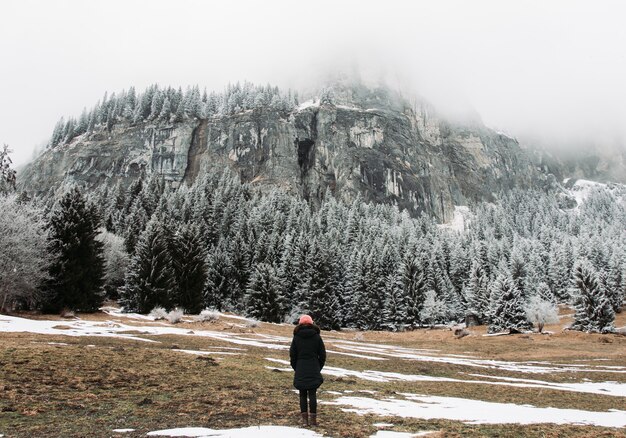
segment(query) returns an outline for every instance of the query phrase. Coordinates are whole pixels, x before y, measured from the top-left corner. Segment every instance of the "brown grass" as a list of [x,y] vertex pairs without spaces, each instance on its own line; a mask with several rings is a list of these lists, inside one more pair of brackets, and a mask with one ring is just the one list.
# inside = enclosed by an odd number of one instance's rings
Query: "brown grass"
[[[292,373],[272,371],[266,357],[286,359],[287,352],[249,347],[243,356],[213,356],[214,361],[175,351],[172,347],[198,349],[232,345],[201,337],[181,336],[145,336],[160,342],[154,343],[108,338],[55,336],[20,333],[2,333],[0,348],[0,433],[7,437],[106,437],[116,428],[133,428],[137,431],[124,436],[144,436],[147,431],[175,427],[202,426],[216,429],[266,424],[298,426],[297,395],[292,391]],[[626,337],[614,335],[594,335],[561,331],[561,327],[548,327],[555,335],[520,335],[483,338],[484,328],[471,328],[472,335],[458,340],[448,330],[420,330],[408,333],[363,333],[364,342],[384,343],[506,360],[546,360],[562,362],[608,358],[602,365],[626,365]],[[324,391],[375,390],[384,395],[405,392],[472,398],[481,400],[591,410],[624,409],[626,398],[560,391],[458,383],[381,383],[327,376],[320,393],[320,400],[334,399]],[[442,437],[485,436],[534,436],[557,437],[626,436],[622,430],[591,427],[545,425],[469,425],[453,421],[386,418],[345,413],[337,406],[320,405],[320,432],[335,437],[366,437],[376,432],[373,423],[383,421],[394,423],[394,430],[406,431],[434,430]],[[555,381],[578,381],[582,379],[626,381],[625,374],[578,373],[549,376],[498,372],[488,369],[470,369],[456,365],[400,360],[374,361],[330,354],[328,365],[358,370],[375,369],[383,371],[472,379],[463,373],[495,374]],[[187,323],[176,325],[194,330],[253,331],[290,337],[292,327],[264,324],[253,330],[234,327],[230,322],[240,322],[223,318],[214,323]],[[355,332],[323,333],[328,338],[355,339]],[[80,317],[101,321],[116,319],[102,313]],[[65,342],[68,346],[47,345],[47,342]],[[136,321],[136,325],[146,325],[146,321]],[[621,313],[617,325],[625,319]],[[132,323],[124,317],[123,324]]]

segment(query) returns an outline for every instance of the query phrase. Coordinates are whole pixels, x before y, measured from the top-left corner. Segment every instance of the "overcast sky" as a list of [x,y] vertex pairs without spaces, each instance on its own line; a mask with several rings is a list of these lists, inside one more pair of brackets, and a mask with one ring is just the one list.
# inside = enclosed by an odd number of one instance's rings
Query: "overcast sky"
[[226,83],[246,80],[288,86],[303,86],[322,71],[356,58],[366,68],[380,69],[411,84],[414,90],[448,108],[469,101],[488,125],[518,135],[529,133],[546,138],[576,141],[586,138],[626,139],[626,1],[480,1],[394,1],[233,1],[155,0],[55,1],[1,0],[0,5],[0,144],[7,143],[14,149],[13,158],[18,165],[29,160],[36,146],[45,143],[60,116],[78,116],[84,106],[90,108],[107,91],[119,91],[133,85],[140,89],[152,83],[184,87],[192,83],[220,90]]

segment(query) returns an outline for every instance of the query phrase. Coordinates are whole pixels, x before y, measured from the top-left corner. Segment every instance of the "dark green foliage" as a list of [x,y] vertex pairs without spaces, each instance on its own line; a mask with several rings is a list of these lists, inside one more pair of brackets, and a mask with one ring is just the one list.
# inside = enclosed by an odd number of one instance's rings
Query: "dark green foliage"
[[250,279],[246,293],[246,312],[248,316],[264,321],[277,323],[281,322],[282,310],[282,303],[278,278],[274,268],[270,265],[262,263],[255,267]]
[[492,286],[490,303],[491,302],[489,329],[489,333],[499,332],[506,330],[523,331],[532,329],[532,324],[528,321],[525,310],[525,302],[521,292],[517,287],[515,282],[510,275],[500,274]]
[[[349,327],[397,330],[429,323],[460,321],[470,313],[486,323],[490,319],[489,304],[490,292],[495,288],[493,326],[522,329],[526,326],[519,310],[526,298],[537,294],[549,302],[552,293],[562,298],[569,295],[564,281],[571,275],[574,254],[590,255],[603,288],[611,291],[611,306],[617,307],[624,291],[624,224],[626,215],[622,205],[605,196],[593,201],[603,214],[595,216],[591,210],[563,211],[549,194],[515,191],[501,195],[496,204],[477,204],[463,234],[439,228],[428,218],[413,219],[393,206],[372,205],[357,197],[349,206],[333,198],[330,191],[322,204],[313,208],[302,199],[286,192],[243,184],[226,170],[210,170],[191,186],[169,189],[158,175],[134,181],[126,190],[123,182],[115,190],[97,189],[92,196],[111,228],[124,237],[126,245],[137,252],[148,218],[160,224],[165,247],[160,249],[154,244],[147,253],[144,241],[141,260],[150,260],[161,268],[138,274],[143,265],[133,258],[124,290],[134,292],[123,297],[138,309],[135,292],[152,288],[141,311],[149,311],[156,304],[167,307],[181,305],[194,312],[202,307],[264,315],[258,318],[277,320],[292,319],[303,312],[310,312],[323,327]],[[176,230],[191,226],[198,234],[182,249],[176,246]],[[198,292],[201,283],[200,252],[205,253],[206,275],[200,304]],[[260,292],[275,296],[272,307],[257,298]],[[497,279],[499,275],[510,276],[513,287]],[[259,289],[269,275],[276,284]],[[169,96],[172,108],[180,104],[184,96],[181,91],[178,102]],[[183,266],[189,257],[195,260],[195,268]],[[424,311],[426,292],[430,291],[428,308]],[[193,99],[184,103],[193,111]],[[253,283],[255,294],[246,293]],[[145,110],[150,114],[151,97]],[[262,264],[264,276],[257,271]]]
[[172,238],[171,250],[172,264],[175,282],[174,304],[183,308],[187,313],[196,314],[200,313],[204,306],[204,301],[203,292],[207,278],[206,260],[206,256],[198,228],[192,225],[183,225],[176,234]]
[[126,310],[142,313],[147,313],[157,306],[169,309],[175,300],[175,277],[166,232],[162,224],[156,218],[151,220],[137,242],[136,250],[131,260],[126,277],[125,285],[120,292],[120,301]]
[[45,286],[45,298],[43,306],[44,310],[50,312],[57,312],[65,308],[69,309],[89,312],[96,311],[102,303],[103,297],[102,289],[103,285],[104,265],[102,253],[102,243],[96,240],[98,224],[98,220],[95,209],[92,205],[88,205],[78,188],[73,188],[62,197],[50,217],[50,229],[49,252],[54,257],[50,269],[50,279]]
[[576,312],[574,318],[574,322],[570,328],[581,331],[606,333],[614,331],[614,322],[615,316],[608,291],[604,289],[596,271],[590,263],[582,259],[574,266],[573,279],[575,286],[573,293],[573,302]]

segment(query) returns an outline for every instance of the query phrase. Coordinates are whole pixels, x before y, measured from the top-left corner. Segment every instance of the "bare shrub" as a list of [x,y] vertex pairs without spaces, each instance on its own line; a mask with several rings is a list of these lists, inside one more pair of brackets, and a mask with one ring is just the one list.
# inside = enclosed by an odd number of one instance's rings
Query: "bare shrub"
[[153,318],[155,321],[159,320],[163,320],[167,318],[168,313],[163,307],[157,306],[152,309],[152,310],[149,314],[149,316]]
[[194,318],[196,322],[214,322],[218,320],[219,320],[220,315],[217,311],[210,309],[205,309],[198,315]]
[[184,313],[182,309],[176,308],[168,313],[166,317],[166,318],[170,323],[175,324],[181,322],[183,317]]

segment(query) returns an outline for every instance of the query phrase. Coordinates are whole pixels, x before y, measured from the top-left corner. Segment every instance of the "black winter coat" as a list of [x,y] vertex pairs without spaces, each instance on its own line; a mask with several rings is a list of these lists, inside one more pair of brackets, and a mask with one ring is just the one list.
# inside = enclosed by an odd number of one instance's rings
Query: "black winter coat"
[[300,390],[316,389],[324,382],[320,372],[324,366],[326,359],[326,352],[325,347],[320,335],[320,330],[318,326],[307,324],[303,324],[295,327],[294,334],[290,349],[290,362],[292,367],[295,371],[294,380],[294,387]]

